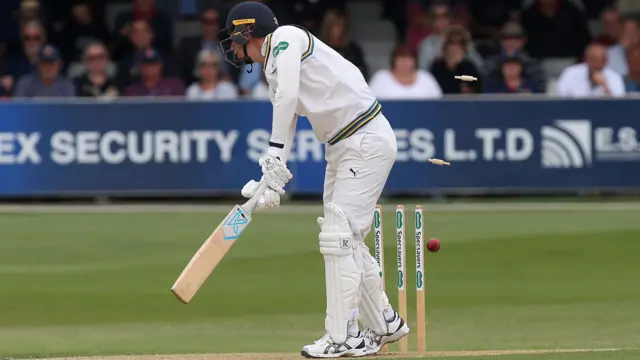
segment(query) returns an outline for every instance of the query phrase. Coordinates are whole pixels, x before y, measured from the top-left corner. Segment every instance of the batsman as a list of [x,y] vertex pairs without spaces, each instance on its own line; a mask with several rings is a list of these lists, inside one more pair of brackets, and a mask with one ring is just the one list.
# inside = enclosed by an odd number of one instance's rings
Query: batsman
[[[278,207],[286,185],[292,176],[286,165],[295,135],[298,116],[307,116],[317,138],[325,145],[326,169],[323,199],[325,216],[319,218],[319,250],[324,258],[326,283],[326,303],[325,335],[301,349],[302,356],[313,358],[329,358],[363,356],[377,353],[385,344],[394,342],[410,333],[407,324],[392,307],[383,289],[381,270],[364,242],[371,228],[375,207],[397,156],[397,145],[394,132],[358,68],[302,27],[279,25],[274,13],[263,3],[248,1],[236,5],[227,16],[225,29],[220,32],[220,48],[226,61],[237,67],[248,64],[260,63],[269,86],[273,112],[272,128],[268,149],[258,162],[263,174],[262,179],[268,186],[258,202],[258,210]],[[258,189],[258,182],[251,180],[242,189],[243,196],[252,197]],[[361,332],[359,321],[365,326]]]

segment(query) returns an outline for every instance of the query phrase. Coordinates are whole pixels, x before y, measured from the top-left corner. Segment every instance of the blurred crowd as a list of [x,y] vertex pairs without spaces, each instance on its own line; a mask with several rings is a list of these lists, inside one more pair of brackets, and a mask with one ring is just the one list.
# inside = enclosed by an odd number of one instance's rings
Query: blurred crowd
[[[393,44],[387,67],[372,67],[365,44],[350,32],[355,17],[347,0],[261,0],[273,8],[281,24],[298,24],[304,26],[359,68],[379,98],[406,99],[438,98],[445,94],[514,94],[545,93],[561,96],[619,96],[640,91],[640,17],[633,12],[621,11],[615,0],[370,0],[380,6],[379,18],[392,24]],[[123,96],[180,96],[196,100],[234,99],[240,97],[268,98],[268,88],[259,67],[236,69],[222,60],[219,53],[217,33],[224,25],[225,13],[238,1],[208,0],[1,0],[0,5],[0,98],[88,97],[112,99]],[[475,83],[455,80],[456,75],[470,75],[479,79]],[[109,22],[108,9],[120,9]],[[195,26],[195,31],[184,31],[186,25]]]

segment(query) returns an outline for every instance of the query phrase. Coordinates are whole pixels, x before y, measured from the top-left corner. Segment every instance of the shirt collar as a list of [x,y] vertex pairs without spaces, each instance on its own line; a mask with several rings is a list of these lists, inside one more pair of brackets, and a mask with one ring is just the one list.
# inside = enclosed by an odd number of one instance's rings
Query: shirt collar
[[266,36],[264,41],[262,45],[261,52],[262,56],[266,56],[266,53],[268,45],[271,39],[272,34],[270,34]]

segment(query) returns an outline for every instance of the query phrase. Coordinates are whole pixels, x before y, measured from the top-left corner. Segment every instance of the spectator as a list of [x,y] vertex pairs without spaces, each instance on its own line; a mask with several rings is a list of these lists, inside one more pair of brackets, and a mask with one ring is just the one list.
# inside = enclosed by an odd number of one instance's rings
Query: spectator
[[441,55],[444,35],[451,25],[451,15],[449,7],[443,3],[437,3],[432,6],[429,13],[432,26],[430,35],[423,39],[420,43],[418,50],[419,67],[422,69],[429,69],[435,59]]
[[[198,36],[183,38],[178,45],[176,52],[178,66],[181,79],[186,83],[191,83],[195,80],[194,71],[194,65],[197,61],[197,57],[201,50],[206,49],[217,51],[219,46],[218,33],[220,29],[220,16],[218,10],[214,8],[207,8],[200,14],[201,34]],[[223,76],[228,77],[229,71],[227,62],[222,62],[220,66],[220,71]]]
[[258,86],[262,80],[263,76],[264,78],[262,68],[263,67],[254,65],[244,65],[241,69],[239,77],[238,85],[241,95],[251,95],[254,91],[256,86]]
[[607,66],[621,75],[626,76],[628,71],[628,67],[626,53],[627,49],[640,42],[640,27],[638,21],[632,18],[628,18],[623,21],[623,30],[618,43],[608,49],[608,61]]
[[256,99],[260,99],[269,100],[270,98],[270,91],[269,86],[266,81],[265,79],[261,79],[261,80],[253,89],[251,94],[252,98]]
[[24,24],[21,29],[21,45],[19,50],[12,54],[8,55],[3,66],[2,75],[5,81],[12,83],[23,76],[31,73],[35,71],[38,60],[38,53],[47,40],[47,37],[41,22],[33,20]]
[[41,4],[42,0],[22,0],[18,11],[14,15],[16,16],[18,24],[22,25],[28,22],[36,21],[41,23],[44,29],[44,33],[49,35],[48,41],[55,44],[55,40],[60,40],[54,38],[56,34],[55,35],[53,20],[49,15],[45,8]]
[[[133,83],[138,81],[140,76],[140,71],[137,60],[141,58],[143,54],[152,48],[154,36],[148,23],[143,20],[136,20],[131,24],[130,41],[133,48],[132,52],[128,53],[118,62],[116,83],[121,91]],[[167,74],[171,74],[173,69],[170,59],[160,52],[160,55],[163,59],[164,65],[164,69]]]
[[440,98],[442,95],[442,90],[433,76],[426,71],[417,68],[417,60],[415,56],[406,45],[400,45],[393,51],[390,70],[383,69],[375,73],[370,83],[371,88],[375,96],[381,99],[419,99]]
[[484,93],[505,93],[509,94],[522,93],[544,93],[539,82],[526,75],[526,67],[523,59],[517,54],[504,56],[499,64],[499,76],[495,76],[489,77],[485,83]]
[[627,49],[627,57],[629,66],[627,75],[625,79],[625,88],[628,93],[640,93],[640,42],[635,44]]
[[527,49],[530,55],[537,59],[558,58],[579,58],[590,41],[590,36],[585,15],[571,2],[567,0],[537,0],[522,13],[522,22],[528,37]]
[[114,81],[108,73],[109,55],[106,47],[103,43],[95,42],[85,47],[83,58],[84,65],[86,69],[86,73],[76,81],[76,87],[79,97],[113,98],[118,96],[118,91]]
[[176,78],[163,77],[163,60],[159,52],[154,49],[147,49],[141,56],[139,60],[141,75],[141,80],[127,88],[125,92],[125,96],[149,96],[153,97],[160,96],[185,96],[185,87],[180,80]]
[[454,76],[465,75],[473,76],[479,78],[479,72],[475,65],[471,61],[466,58],[466,43],[460,39],[451,38],[444,44],[443,55],[434,62],[431,68],[431,72],[437,81],[444,94],[476,93],[480,92],[481,88],[480,82],[467,83],[456,80]]
[[225,100],[236,99],[238,96],[238,92],[234,84],[228,81],[222,80],[220,74],[220,64],[221,62],[218,50],[203,49],[198,56],[196,67],[198,76],[200,81],[192,84],[187,90],[187,98],[191,100],[215,100],[213,99]]
[[625,92],[624,82],[622,76],[610,69],[605,67],[607,60],[606,48],[599,44],[593,44],[587,48],[585,59],[587,62],[567,67],[563,72],[558,80],[557,89],[559,96],[572,97],[609,96],[623,96]]
[[[446,32],[444,36],[443,44],[450,42],[460,43],[464,47],[465,53],[465,58],[472,62],[477,69],[482,69],[483,65],[483,60],[481,56],[477,51],[472,41],[471,34],[463,27],[458,25],[454,25],[449,28]],[[439,55],[442,56],[442,47]]]
[[622,33],[622,23],[619,11],[616,7],[607,7],[601,12],[600,16],[600,20],[604,28],[604,32],[595,38],[594,42],[601,44],[608,47],[617,44],[619,40]]
[[108,43],[110,36],[109,32],[104,21],[96,16],[96,12],[91,6],[90,0],[75,0],[69,17],[66,21],[62,30],[61,36],[64,40],[61,44],[61,49],[66,60],[70,62],[79,60],[83,51],[87,45],[97,41]]
[[502,29],[502,38],[500,42],[500,53],[489,57],[484,62],[485,68],[483,72],[489,76],[495,76],[500,77],[501,72],[500,67],[501,60],[506,57],[518,57],[523,63],[524,69],[526,73],[525,75],[532,82],[541,83],[544,79],[544,75],[541,67],[539,61],[529,56],[524,48],[526,43],[526,37],[523,28],[518,22],[513,21],[505,24]]
[[133,30],[133,26],[136,21],[142,20],[148,23],[151,30],[155,35],[154,41],[152,45],[163,54],[171,53],[173,41],[173,23],[170,17],[164,12],[156,7],[155,0],[133,0],[133,10],[119,13],[115,21],[115,28],[119,35],[118,39],[115,46],[114,57],[119,58],[131,50],[131,45],[128,41]]
[[62,64],[62,59],[59,50],[53,45],[46,43],[39,52],[37,66],[37,72],[35,73],[23,76],[18,82],[15,93],[15,97],[25,98],[46,97],[72,97],[76,94],[73,83],[60,75]]
[[320,36],[321,40],[331,47],[356,66],[361,72],[365,79],[369,79],[368,69],[361,48],[358,43],[349,38],[348,21],[346,14],[337,10],[330,10],[325,13],[322,25]]

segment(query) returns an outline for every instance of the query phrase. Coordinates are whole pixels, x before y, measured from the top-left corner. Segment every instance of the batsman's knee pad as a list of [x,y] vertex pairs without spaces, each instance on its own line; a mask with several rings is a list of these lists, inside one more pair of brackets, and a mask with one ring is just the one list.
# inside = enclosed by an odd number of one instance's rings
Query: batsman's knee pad
[[361,321],[378,335],[383,335],[387,333],[387,323],[384,316],[384,311],[392,309],[385,292],[382,280],[382,271],[374,257],[371,254],[368,248],[362,243],[362,248],[361,255],[363,258],[364,279],[361,287],[360,300],[360,317]]
[[336,343],[344,343],[347,338],[348,322],[358,319],[358,302],[359,288],[362,281],[362,272],[354,258],[353,237],[349,221],[341,209],[332,203],[327,203],[324,208],[325,212],[324,221],[321,226],[322,230],[319,236],[320,251],[323,255],[325,263],[326,288],[327,302],[325,326],[327,331]]

